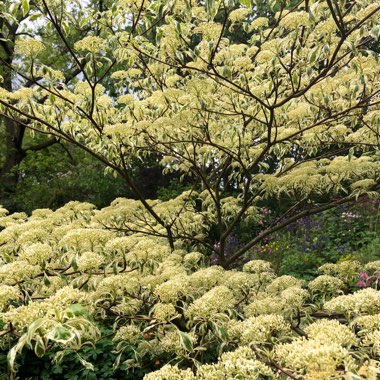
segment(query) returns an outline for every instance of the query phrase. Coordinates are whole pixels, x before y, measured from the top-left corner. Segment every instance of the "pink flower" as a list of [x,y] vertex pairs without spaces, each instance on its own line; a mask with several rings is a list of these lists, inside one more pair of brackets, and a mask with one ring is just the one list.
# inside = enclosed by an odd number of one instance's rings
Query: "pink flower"
[[360,272],[359,274],[359,278],[363,280],[367,280],[369,277],[368,273],[364,272]]
[[220,243],[216,243],[213,245],[213,249],[217,251],[219,251],[220,247]]
[[363,288],[367,286],[367,283],[365,281],[361,280],[362,281],[358,281],[356,284],[357,287]]

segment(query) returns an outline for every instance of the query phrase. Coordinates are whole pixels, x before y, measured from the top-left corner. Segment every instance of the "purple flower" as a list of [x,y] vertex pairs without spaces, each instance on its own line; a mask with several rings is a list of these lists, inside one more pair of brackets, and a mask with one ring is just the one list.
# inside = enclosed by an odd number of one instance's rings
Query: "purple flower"
[[367,280],[369,277],[368,273],[364,272],[360,272],[359,274],[359,278],[362,280]]
[[356,284],[357,287],[363,288],[367,286],[367,283],[365,281],[361,280],[362,281],[358,281]]

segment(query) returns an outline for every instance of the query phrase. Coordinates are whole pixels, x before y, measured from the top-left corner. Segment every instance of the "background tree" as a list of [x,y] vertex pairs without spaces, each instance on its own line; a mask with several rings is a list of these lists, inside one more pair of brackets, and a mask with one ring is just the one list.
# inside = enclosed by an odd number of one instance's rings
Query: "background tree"
[[[15,54],[15,48],[16,40],[23,36],[37,36],[44,38],[46,45],[52,47],[45,52],[45,63],[50,66],[60,67],[61,66],[68,76],[66,79],[62,74],[62,80],[67,83],[80,71],[69,72],[70,68],[70,64],[65,61],[65,53],[56,42],[58,40],[51,37],[48,29],[45,30],[32,21],[39,20],[40,14],[39,9],[36,3],[29,4],[29,1],[5,1],[1,3],[0,32],[0,55],[2,62],[0,75],[2,75],[3,81],[3,87],[8,91],[12,91],[20,86],[20,81],[21,77],[17,76],[12,70],[12,64],[17,58]],[[26,127],[23,123],[2,116],[1,121],[5,128],[5,143],[3,148],[4,155],[0,173],[1,187],[1,191],[10,194],[15,192],[19,176],[18,174],[17,167],[23,160],[26,156],[28,152],[33,152],[45,149],[58,141],[55,137],[47,139],[39,136],[37,143],[28,144],[25,138],[28,134]],[[33,81],[21,84],[27,88],[33,86]],[[41,73],[39,73],[32,79],[40,81]],[[63,62],[67,63],[67,66],[63,67]],[[74,24],[72,30],[76,30]],[[57,55],[58,50],[61,54]]]
[[[0,163],[0,202],[10,210],[21,210],[30,212],[37,207],[59,207],[73,199],[93,202],[99,207],[106,205],[117,196],[133,196],[118,180],[114,180],[108,176],[101,178],[104,165],[89,155],[60,139],[48,137],[44,134],[30,135],[30,131],[24,125],[5,117],[0,117],[3,126],[1,130]],[[1,34],[0,55],[2,59],[1,72],[3,79],[3,87],[10,91],[19,87],[24,80],[12,70],[12,62],[18,59],[15,54],[15,41],[22,36],[31,36],[42,41],[45,47],[44,53],[44,65],[60,70],[61,74],[60,80],[67,84],[75,81],[80,72],[71,56],[67,54],[67,48],[57,34],[43,22],[43,13],[39,2],[17,1],[9,1],[1,3]],[[135,160],[134,176],[137,182],[141,183],[141,190],[147,198],[157,198],[157,189],[168,183],[173,176],[162,176],[158,160],[151,158],[149,165],[146,161],[144,167],[139,165],[140,161]],[[79,10],[72,7],[70,12],[61,14],[66,16],[59,21],[67,28],[70,23],[70,35],[67,40],[77,40],[85,36],[91,26],[96,30],[96,20],[91,24],[85,9]],[[102,0],[85,4],[93,11],[102,11],[111,5]],[[108,92],[113,93],[113,82],[105,80]],[[33,80],[25,83],[26,87],[33,86]],[[144,184],[140,179],[144,177]],[[40,76],[34,79],[41,80]],[[43,192],[40,186],[44,186]]]
[[[371,2],[273,2],[268,7],[268,17],[258,17],[256,2],[212,1],[202,2],[120,1],[100,9],[92,5],[85,9],[78,5],[42,0],[37,3],[45,25],[63,45],[79,73],[71,84],[61,80],[66,76],[46,62],[44,41],[27,37],[16,41],[17,60],[10,64],[4,63],[25,85],[16,91],[2,90],[2,115],[13,122],[17,120],[23,126],[75,144],[98,159],[123,178],[143,206],[145,214],[140,220],[123,221],[125,232],[146,231],[141,222],[148,223],[149,233],[166,236],[173,248],[176,238],[205,246],[217,253],[223,266],[227,266],[268,235],[303,216],[321,212],[364,194],[377,194],[379,182],[379,119],[378,112],[379,70],[377,54],[370,50],[371,44],[379,36],[378,21],[379,4]],[[133,160],[160,156],[164,171],[180,171],[193,182],[193,188],[173,202],[173,208],[161,210],[159,204],[149,202],[133,180]],[[226,239],[243,221],[260,219],[260,208],[265,200],[281,198],[282,205],[276,218],[228,259],[224,256]],[[90,31],[86,36],[73,35],[67,21],[72,15],[80,15],[81,25]],[[217,247],[213,247],[206,237],[211,231],[217,238]],[[245,38],[236,42],[229,37],[232,33]],[[116,89],[110,93],[106,89],[111,80]],[[195,214],[191,218],[182,216],[186,212]],[[120,229],[121,225],[108,225]]]

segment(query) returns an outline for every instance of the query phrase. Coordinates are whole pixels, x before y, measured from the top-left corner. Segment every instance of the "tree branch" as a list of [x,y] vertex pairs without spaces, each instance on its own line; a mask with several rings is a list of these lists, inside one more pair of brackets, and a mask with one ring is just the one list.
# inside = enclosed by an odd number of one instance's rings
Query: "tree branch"
[[60,141],[55,137],[35,145],[27,147],[23,149],[24,152],[33,151],[39,151],[49,147]]

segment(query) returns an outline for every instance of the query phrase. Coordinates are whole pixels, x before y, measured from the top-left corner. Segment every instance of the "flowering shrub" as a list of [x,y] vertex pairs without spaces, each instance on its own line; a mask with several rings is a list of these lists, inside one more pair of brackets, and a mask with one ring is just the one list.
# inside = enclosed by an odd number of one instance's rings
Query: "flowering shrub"
[[[97,2],[17,0],[18,6],[7,0],[1,2],[0,14],[9,22],[0,24],[5,68],[0,79],[0,113],[14,131],[21,127],[54,136],[54,140],[68,141],[106,165],[107,171],[123,179],[137,201],[128,211],[140,219],[122,228],[155,236],[167,235],[173,248],[175,237],[180,236],[214,251],[221,266],[231,266],[271,234],[301,219],[310,226],[310,217],[366,195],[377,196],[379,178],[378,131],[380,105],[378,101],[379,68],[375,42],[379,37],[378,16],[380,5],[372,0],[333,4],[320,0],[311,2],[268,1],[259,6],[249,0],[209,1],[140,1],[116,0],[112,6],[98,7]],[[182,179],[189,185],[182,195],[188,201],[178,205],[178,198],[168,201],[164,210],[158,202],[148,200],[135,181],[135,162],[156,162],[166,173]],[[233,255],[228,252],[229,238],[242,224],[255,222],[257,231]],[[313,251],[324,244],[308,234],[308,248]],[[268,244],[263,251],[280,252],[284,245]],[[17,157],[41,148],[23,150],[19,143],[14,153]],[[81,264],[90,269],[97,259],[87,257]],[[62,60],[50,60],[57,50],[63,50]],[[270,216],[266,208],[275,202],[277,211]],[[41,231],[37,230],[24,235],[24,243]],[[50,30],[55,42],[39,31],[44,29]],[[9,142],[19,142],[18,132],[9,136]],[[20,81],[17,86],[11,86],[14,72]],[[355,220],[354,213],[345,213],[344,220]],[[6,171],[16,163],[16,159],[5,165]],[[153,220],[157,225],[152,229],[145,226]],[[76,34],[85,24],[87,33]]]
[[0,220],[3,229],[0,233],[0,317],[3,328],[0,339],[12,344],[8,354],[9,368],[15,372],[21,368],[18,358],[23,353],[32,351],[40,358],[54,353],[56,363],[73,353],[86,370],[91,371],[94,364],[84,358],[83,351],[108,336],[112,337],[116,368],[122,365],[134,378],[157,379],[219,379],[223,378],[266,379],[335,379],[343,377],[375,379],[380,372],[380,292],[372,286],[358,291],[355,283],[364,279],[363,272],[373,279],[380,271],[379,261],[362,265],[358,262],[343,262],[323,265],[320,269],[321,276],[308,283],[288,275],[276,277],[268,261],[256,260],[245,263],[242,271],[226,270],[219,266],[203,267],[207,254],[193,250],[182,241],[177,240],[173,249],[158,233],[150,236],[123,232],[117,225],[141,223],[141,214],[134,212],[134,201],[120,199],[109,207],[98,210],[88,203],[71,202],[57,211],[37,210],[29,218],[24,214],[7,215],[3,210]]
[[373,287],[376,289],[380,288],[379,287],[380,275],[380,261],[378,260],[373,262],[367,263],[364,267],[364,271],[359,273],[359,280],[356,284],[356,286],[360,288]]

